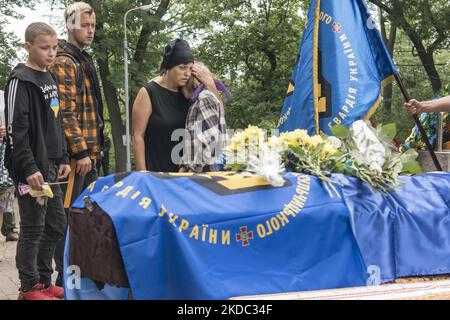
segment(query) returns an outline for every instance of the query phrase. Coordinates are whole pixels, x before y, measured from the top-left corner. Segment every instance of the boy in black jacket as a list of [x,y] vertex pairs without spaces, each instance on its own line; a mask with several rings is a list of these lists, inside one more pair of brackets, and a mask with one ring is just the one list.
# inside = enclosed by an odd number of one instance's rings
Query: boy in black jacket
[[[6,165],[16,186],[27,183],[33,190],[42,191],[44,183],[54,183],[59,179],[68,175],[70,171],[66,149],[66,145],[60,112],[57,85],[54,78],[47,68],[55,59],[57,47],[57,34],[51,27],[43,23],[31,23],[25,31],[25,48],[29,54],[27,64],[17,64],[10,76],[5,91],[7,134]],[[44,197],[44,205],[40,198],[32,198],[29,193],[18,197],[20,220],[20,233],[17,246],[16,263],[21,284],[19,299],[32,300],[52,300],[64,297],[64,289],[51,285],[52,259],[57,241],[65,234],[66,218],[63,207],[62,194],[59,185],[52,185],[53,198]]]

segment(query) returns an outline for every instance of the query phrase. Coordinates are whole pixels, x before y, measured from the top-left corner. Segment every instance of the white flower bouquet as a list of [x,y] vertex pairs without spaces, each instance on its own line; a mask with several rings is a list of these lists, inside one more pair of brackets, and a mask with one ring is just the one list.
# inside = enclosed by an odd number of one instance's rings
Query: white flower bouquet
[[306,130],[297,130],[283,133],[279,136],[273,136],[267,141],[265,131],[255,126],[249,126],[246,130],[237,133],[231,138],[230,145],[224,148],[225,170],[240,172],[266,177],[272,185],[279,186],[283,184],[282,176],[286,171],[290,171],[315,175],[326,183],[338,183],[331,179],[331,173],[341,173],[356,177],[369,183],[371,187],[385,192],[394,190],[396,186],[401,184],[397,177],[401,174],[414,174],[422,172],[416,160],[417,154],[413,149],[401,154],[390,145],[396,133],[395,124],[381,125],[374,130],[367,121],[356,121],[349,129],[342,126],[332,128],[333,136],[308,135]]

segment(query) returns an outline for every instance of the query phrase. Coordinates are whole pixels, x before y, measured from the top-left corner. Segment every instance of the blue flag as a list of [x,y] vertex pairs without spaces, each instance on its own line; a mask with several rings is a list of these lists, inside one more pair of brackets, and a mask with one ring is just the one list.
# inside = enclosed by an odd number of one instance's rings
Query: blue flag
[[371,190],[368,184],[355,178],[337,174],[335,178],[344,185],[341,190],[348,206],[351,224],[357,241],[368,269],[372,266],[379,270],[379,278],[382,283],[402,277],[445,274],[450,273],[450,193],[445,190],[450,190],[450,173],[430,173],[411,177],[401,177],[402,186],[396,188],[396,192],[385,194]]
[[331,136],[330,128],[335,125],[344,125],[348,127],[357,120],[370,118],[381,101],[381,92],[382,86],[392,81],[397,70],[388,52],[364,2],[360,0],[312,0],[309,9],[307,26],[304,32],[299,50],[297,63],[294,68],[280,117],[278,125],[281,132],[299,129],[306,129],[310,135],[322,132]]
[[[342,175],[332,175],[343,187],[324,185],[316,177],[291,173],[285,176],[285,185],[277,188],[270,186],[263,178],[247,177],[232,173],[182,174],[132,172],[102,178],[86,189],[73,206],[83,208],[87,199],[102,209],[112,220],[125,269],[134,299],[225,299],[238,296],[358,286],[383,283],[404,276],[446,274],[450,272],[450,173],[443,173],[401,178],[403,183],[395,192],[386,194],[370,189],[369,185],[355,178]],[[127,299],[129,289],[108,287],[99,290],[91,279],[82,278],[78,287],[66,288],[67,299]],[[68,264],[68,252],[66,248],[66,271]]]
[[[110,176],[98,180],[79,197],[74,206],[83,207],[86,196],[110,216],[114,226],[133,297],[137,299],[226,299],[234,296],[366,285],[366,269],[355,239],[352,234],[345,202],[337,191],[328,194],[319,179],[311,176],[294,174],[286,175],[284,187],[273,188],[264,178],[246,177],[233,173],[179,174],[135,172],[120,178]],[[79,289],[66,291],[68,299],[117,298],[127,296],[123,289],[105,288],[97,291],[92,282],[84,278]]]

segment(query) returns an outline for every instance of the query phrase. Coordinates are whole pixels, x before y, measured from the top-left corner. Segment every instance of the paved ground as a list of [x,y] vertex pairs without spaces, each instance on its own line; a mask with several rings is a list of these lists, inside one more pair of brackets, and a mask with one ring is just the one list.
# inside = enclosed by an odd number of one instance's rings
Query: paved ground
[[[0,300],[16,300],[18,297],[18,292],[20,284],[18,276],[18,272],[15,266],[15,262],[16,248],[17,242],[5,242],[5,238],[0,234],[0,292]],[[18,212],[17,201],[15,201],[15,212],[16,224],[19,228],[20,217]]]
[[0,257],[3,257],[0,263],[0,300],[13,300],[17,299],[18,295],[19,282],[17,270],[15,266],[15,258],[16,246],[17,242],[5,242],[3,237],[1,237],[0,242]]
[[[0,257],[2,261],[0,263],[0,300],[13,300],[17,299],[18,295],[19,283],[18,274],[17,270],[15,266],[15,262],[16,248],[17,242],[5,242],[5,238],[0,234]],[[15,201],[15,207],[16,219],[17,227],[19,224],[19,217],[17,205],[17,201]]]

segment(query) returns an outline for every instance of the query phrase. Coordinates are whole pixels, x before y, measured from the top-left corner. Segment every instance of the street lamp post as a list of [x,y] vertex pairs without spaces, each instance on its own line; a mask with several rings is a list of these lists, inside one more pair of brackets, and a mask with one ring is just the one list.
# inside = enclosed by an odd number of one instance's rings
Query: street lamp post
[[127,29],[126,20],[128,13],[138,10],[144,11],[148,11],[152,9],[152,5],[144,5],[139,7],[133,8],[127,11],[124,16],[124,65],[125,87],[125,95],[126,129],[125,143],[126,147],[126,158],[127,156],[126,168],[127,172],[131,171],[131,152],[130,145],[131,147],[130,134],[130,126],[129,103],[129,97],[128,74],[128,50]]

